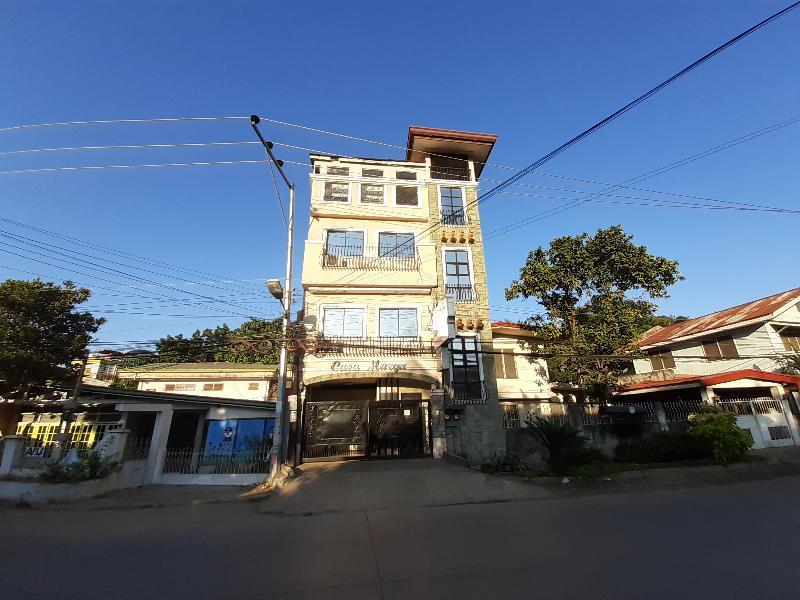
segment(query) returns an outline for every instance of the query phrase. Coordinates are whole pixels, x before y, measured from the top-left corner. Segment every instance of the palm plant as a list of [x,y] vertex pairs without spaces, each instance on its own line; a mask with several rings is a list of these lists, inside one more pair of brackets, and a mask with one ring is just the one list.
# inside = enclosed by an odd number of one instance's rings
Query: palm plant
[[539,416],[529,415],[526,419],[527,427],[523,430],[548,450],[550,469],[556,473],[561,473],[564,466],[562,459],[563,452],[568,449],[584,446],[584,441],[579,431],[567,423],[550,420]]

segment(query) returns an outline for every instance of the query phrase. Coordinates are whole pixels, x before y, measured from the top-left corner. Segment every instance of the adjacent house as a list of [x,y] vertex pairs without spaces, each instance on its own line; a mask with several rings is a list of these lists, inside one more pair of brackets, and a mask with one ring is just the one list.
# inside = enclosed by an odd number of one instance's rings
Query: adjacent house
[[703,316],[647,331],[638,344],[649,355],[647,359],[633,361],[636,374],[627,380],[625,388],[617,394],[617,400],[643,403],[649,406],[658,403],[658,412],[668,415],[687,415],[703,403],[715,404],[737,415],[739,425],[752,436],[755,448],[800,443],[798,392],[799,376],[783,373],[781,357],[800,350],[800,287]]
[[302,426],[300,446],[303,461],[349,457],[396,457],[440,454],[446,450],[480,462],[505,452],[492,355],[481,351],[492,343],[482,236],[477,201],[478,178],[497,138],[492,134],[410,127],[405,158],[396,160],[311,154],[311,217],[303,264],[303,315],[309,338],[317,341],[303,358],[299,416]]

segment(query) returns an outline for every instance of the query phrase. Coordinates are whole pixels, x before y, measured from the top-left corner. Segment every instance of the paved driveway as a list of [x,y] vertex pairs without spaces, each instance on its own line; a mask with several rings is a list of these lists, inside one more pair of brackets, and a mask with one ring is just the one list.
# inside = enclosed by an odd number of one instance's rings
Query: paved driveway
[[542,488],[511,479],[491,476],[437,459],[417,459],[411,460],[357,461],[311,463],[302,465],[298,470],[299,475],[277,493],[261,502],[259,508],[264,513],[292,515],[395,509],[400,508],[444,506],[461,504],[499,502],[552,497],[552,493]]

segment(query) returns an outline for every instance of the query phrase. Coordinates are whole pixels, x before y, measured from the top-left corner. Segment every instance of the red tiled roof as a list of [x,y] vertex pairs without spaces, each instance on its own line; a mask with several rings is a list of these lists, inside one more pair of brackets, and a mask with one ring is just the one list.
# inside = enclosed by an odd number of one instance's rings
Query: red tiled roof
[[679,322],[669,326],[652,330],[636,343],[640,346],[646,347],[664,343],[679,338],[691,336],[727,326],[767,317],[791,301],[800,299],[800,287],[795,289],[783,292],[703,316]]
[[492,322],[492,327],[505,327],[509,328],[522,329],[521,325],[517,323],[503,321],[499,321],[497,322]]
[[705,387],[742,379],[753,379],[763,381],[800,385],[800,376],[774,373],[749,369],[733,371],[708,375],[676,375],[674,379],[659,381],[644,382],[627,385],[619,391],[624,392],[647,389],[666,388],[677,385],[696,384],[700,387]]

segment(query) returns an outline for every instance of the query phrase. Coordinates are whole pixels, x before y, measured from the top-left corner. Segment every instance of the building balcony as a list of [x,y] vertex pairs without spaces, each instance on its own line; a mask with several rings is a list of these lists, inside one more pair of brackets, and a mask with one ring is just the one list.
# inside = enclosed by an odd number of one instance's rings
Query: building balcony
[[439,166],[435,165],[431,165],[430,170],[431,178],[436,180],[459,181],[472,181],[472,175],[471,170],[467,167]]
[[457,381],[445,388],[446,396],[445,402],[447,406],[454,407],[479,404],[485,404],[488,396],[484,385],[482,381]]
[[325,245],[321,254],[321,265],[323,269],[352,269],[382,271],[415,271],[419,269],[419,257],[415,246],[381,247],[350,247]]
[[440,212],[440,225],[447,226],[460,227],[468,225],[467,217],[463,209],[457,209],[455,210],[444,210]]
[[445,293],[446,297],[451,298],[457,304],[471,304],[477,302],[477,294],[474,286],[470,285],[445,285]]
[[427,355],[434,356],[436,351],[432,340],[426,340],[420,337],[369,337],[327,336],[321,335],[316,338],[313,354],[320,356],[328,355],[354,357],[397,356],[414,356]]
[[359,248],[333,248],[323,243],[306,241],[304,252],[302,281],[304,286],[335,286],[340,294],[342,287],[353,288],[353,294],[357,288],[408,288],[419,289],[421,293],[427,293],[438,286],[438,277],[435,244],[429,243],[416,245],[412,248],[404,248],[391,250],[377,246],[366,246]]

